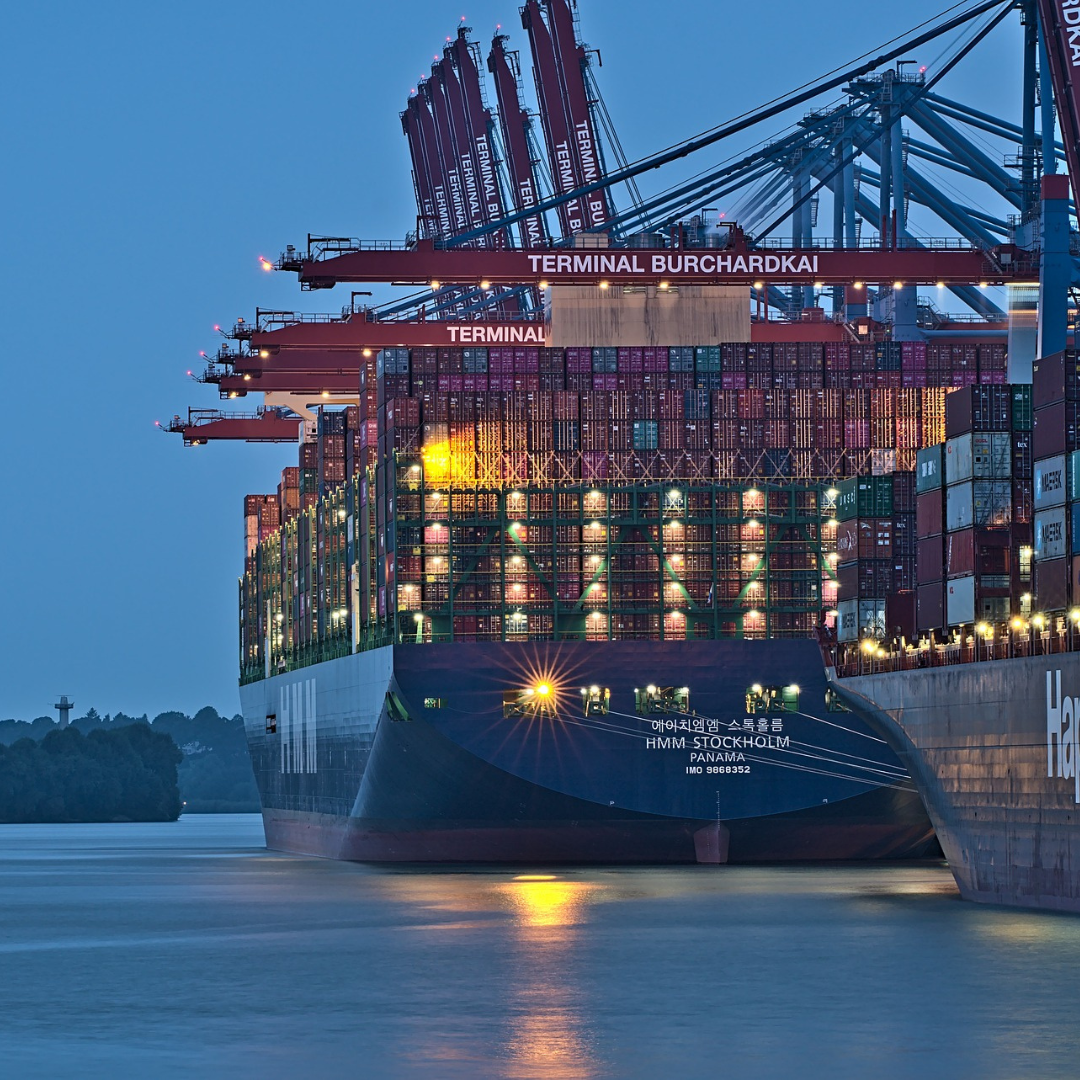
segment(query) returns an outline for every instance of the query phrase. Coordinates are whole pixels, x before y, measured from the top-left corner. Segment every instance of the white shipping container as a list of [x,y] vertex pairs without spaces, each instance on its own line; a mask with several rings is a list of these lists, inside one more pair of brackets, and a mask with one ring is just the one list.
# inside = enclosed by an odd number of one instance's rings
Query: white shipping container
[[975,575],[968,575],[964,577],[952,579],[947,582],[946,601],[946,620],[949,626],[975,623]]
[[1064,504],[1066,496],[1066,463],[1065,454],[1034,461],[1034,506],[1037,511]]
[[958,483],[971,479],[973,475],[973,461],[972,434],[969,433],[946,441],[945,446],[945,480],[947,485]]
[[978,527],[1008,526],[1011,522],[1012,514],[1012,487],[1010,481],[992,480],[976,480],[972,482],[973,496],[973,524]]
[[841,643],[853,642],[859,640],[858,609],[858,599],[853,599],[840,601],[837,607],[837,640]]
[[1037,512],[1034,517],[1034,556],[1036,560],[1048,560],[1064,557],[1067,553],[1066,511],[1064,506]]
[[885,600],[863,600],[849,599],[840,602],[837,606],[837,641],[844,643],[857,641],[865,637],[883,638],[885,630]]
[[958,483],[948,487],[946,491],[946,529],[949,533],[969,528],[974,524],[974,499],[973,482],[969,480],[963,483]]
[[977,479],[1009,479],[1012,474],[1012,437],[1010,432],[976,432],[971,435],[972,445],[972,476]]

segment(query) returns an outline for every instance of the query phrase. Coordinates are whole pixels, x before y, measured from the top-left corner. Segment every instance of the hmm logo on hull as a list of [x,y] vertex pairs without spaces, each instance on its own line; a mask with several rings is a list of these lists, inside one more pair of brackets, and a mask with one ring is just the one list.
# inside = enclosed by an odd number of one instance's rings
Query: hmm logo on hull
[[1074,780],[1074,801],[1080,805],[1080,769],[1077,764],[1080,751],[1080,699],[1061,695],[1061,669],[1046,674],[1047,697],[1047,777],[1059,777]]
[[303,773],[314,774],[317,770],[316,745],[316,685],[314,677],[281,688],[278,716],[282,773]]

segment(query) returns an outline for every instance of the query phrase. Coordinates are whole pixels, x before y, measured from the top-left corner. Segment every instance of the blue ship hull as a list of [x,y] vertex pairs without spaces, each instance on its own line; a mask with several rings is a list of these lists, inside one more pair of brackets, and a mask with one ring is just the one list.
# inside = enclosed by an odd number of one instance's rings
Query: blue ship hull
[[[472,643],[396,646],[348,656],[245,685],[241,697],[270,847],[346,859],[454,862],[708,862],[920,857],[937,852],[932,827],[912,784],[887,744],[852,714],[826,708],[827,684],[819,650],[812,641],[733,641]],[[797,687],[797,704],[748,709],[747,691],[753,687]],[[686,688],[685,707],[657,701],[643,709],[640,693],[648,684]]]

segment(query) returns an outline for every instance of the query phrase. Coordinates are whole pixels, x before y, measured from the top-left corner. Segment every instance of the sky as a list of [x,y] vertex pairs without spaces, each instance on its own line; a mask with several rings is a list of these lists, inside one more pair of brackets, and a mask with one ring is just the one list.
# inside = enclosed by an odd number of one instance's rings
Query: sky
[[[5,498],[0,523],[3,594],[0,600],[0,718],[46,715],[62,692],[102,713],[237,708],[237,579],[243,563],[242,495],[274,489],[281,468],[296,461],[295,447],[215,444],[191,450],[153,426],[190,406],[216,407],[216,395],[184,374],[220,342],[211,327],[253,315],[256,306],[333,312],[348,302],[348,289],[302,294],[293,275],[264,274],[257,263],[314,233],[400,240],[416,221],[406,145],[397,119],[411,89],[464,15],[485,48],[497,23],[528,53],[515,0],[320,3],[303,5],[275,0],[154,4],[122,0],[80,5],[43,1],[10,8],[0,55],[3,261],[0,300],[8,329],[1,353],[9,412],[0,428]],[[628,157],[634,160],[723,122],[882,44],[947,7],[947,0],[914,0],[868,12],[863,2],[836,0],[825,6],[778,0],[764,6],[697,0],[661,5],[630,0],[580,0],[582,33],[603,59],[596,76]],[[1013,17],[941,84],[947,95],[1013,119],[1019,116],[1021,30]],[[750,140],[641,181],[642,192],[654,191],[741,148]],[[913,60],[933,65],[942,48],[932,44]]]

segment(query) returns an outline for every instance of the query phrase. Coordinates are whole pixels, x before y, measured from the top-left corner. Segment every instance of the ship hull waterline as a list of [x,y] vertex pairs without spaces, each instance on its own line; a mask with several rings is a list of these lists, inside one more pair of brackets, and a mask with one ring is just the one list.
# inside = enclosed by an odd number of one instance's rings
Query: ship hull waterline
[[[537,642],[399,646],[358,653],[247,684],[240,691],[270,848],[354,861],[535,864],[719,863],[927,857],[939,852],[921,800],[888,747],[850,714],[825,712],[826,679],[818,647],[811,641],[639,642]],[[636,683],[667,674],[689,690],[690,712],[634,713]],[[799,686],[799,710],[747,715],[746,688],[759,682]],[[552,687],[552,707],[504,716],[505,694],[540,684]],[[611,696],[609,710],[586,716],[580,695],[593,679]]]

